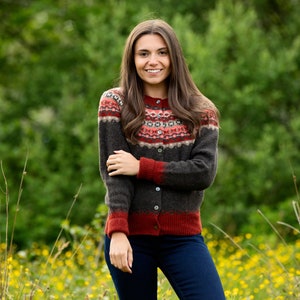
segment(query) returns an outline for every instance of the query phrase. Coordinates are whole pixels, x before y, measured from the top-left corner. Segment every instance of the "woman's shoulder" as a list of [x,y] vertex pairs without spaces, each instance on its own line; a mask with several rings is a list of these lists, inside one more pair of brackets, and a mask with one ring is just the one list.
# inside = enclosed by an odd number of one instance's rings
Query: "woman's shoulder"
[[123,96],[122,89],[119,87],[116,87],[109,89],[103,92],[102,96],[101,97],[100,101],[109,100],[116,102],[120,105],[122,106],[123,104]]
[[207,127],[206,126],[212,127],[211,126],[215,127],[219,127],[219,112],[216,106],[213,101],[209,99],[209,98],[202,94],[201,97],[200,103],[201,119],[201,126]]

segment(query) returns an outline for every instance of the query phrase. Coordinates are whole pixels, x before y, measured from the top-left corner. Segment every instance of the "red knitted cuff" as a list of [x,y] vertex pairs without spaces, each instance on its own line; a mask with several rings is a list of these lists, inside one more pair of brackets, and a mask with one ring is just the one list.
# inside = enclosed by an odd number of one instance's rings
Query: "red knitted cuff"
[[153,181],[158,184],[162,183],[162,179],[163,171],[165,163],[160,161],[156,161],[152,159],[143,157],[141,157],[140,160],[140,167],[137,176],[138,179],[144,179],[146,180]]
[[123,212],[114,212],[109,215],[106,223],[105,232],[110,238],[113,232],[122,232],[126,234],[127,235],[129,235],[128,218],[128,214]]

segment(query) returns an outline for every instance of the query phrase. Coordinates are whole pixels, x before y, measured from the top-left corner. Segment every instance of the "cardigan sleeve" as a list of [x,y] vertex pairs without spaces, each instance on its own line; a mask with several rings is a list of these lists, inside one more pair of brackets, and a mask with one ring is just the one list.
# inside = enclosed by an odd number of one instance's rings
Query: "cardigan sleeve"
[[216,175],[217,167],[218,146],[219,130],[218,122],[216,116],[215,116],[203,124],[195,140],[189,159],[180,161],[169,161],[171,162],[158,161],[150,158],[142,157],[140,159],[140,168],[137,177],[140,179],[150,180],[161,186],[167,186],[175,189],[184,190],[203,190],[209,187],[213,182]]
[[100,100],[98,114],[98,125],[99,147],[99,164],[100,174],[106,188],[105,202],[109,208],[109,213],[106,225],[106,232],[109,236],[114,232],[119,231],[127,234],[129,233],[128,222],[128,213],[134,190],[131,176],[109,176],[107,171],[106,162],[109,156],[116,150],[120,150],[121,149],[130,152],[126,139],[121,128],[120,115],[120,108],[122,104],[122,98],[118,90],[110,90],[102,94]]

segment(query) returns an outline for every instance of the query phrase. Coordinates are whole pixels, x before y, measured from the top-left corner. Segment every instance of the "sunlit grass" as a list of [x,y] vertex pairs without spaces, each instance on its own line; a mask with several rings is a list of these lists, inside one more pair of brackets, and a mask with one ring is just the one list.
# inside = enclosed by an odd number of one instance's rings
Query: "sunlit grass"
[[[93,222],[93,229],[70,226],[70,213],[80,191],[80,187],[68,212],[66,218],[62,223],[61,229],[53,246],[49,246],[35,243],[28,249],[18,249],[13,243],[13,234],[8,237],[8,220],[6,220],[6,230],[5,241],[0,244],[0,300],[50,300],[54,299],[83,300],[116,300],[117,296],[108,271],[103,259],[103,236],[99,236],[103,229],[101,212]],[[247,300],[255,299],[274,300],[292,300],[300,299],[300,230],[289,224],[278,222],[293,232],[293,237],[288,242],[282,237],[273,224],[259,211],[261,215],[274,231],[272,235],[257,234],[260,228],[254,228],[253,232],[241,236],[231,237],[215,225],[211,226],[203,231],[204,238],[215,262],[224,287],[226,298],[230,300],[242,299]],[[163,274],[159,271],[158,284],[158,300],[176,300],[176,296]],[[300,225],[299,193],[296,187],[297,201],[292,201],[298,225]],[[5,182],[6,211],[8,210],[9,198],[6,180],[1,163],[1,169]],[[26,162],[19,190],[18,205],[21,197],[23,178],[26,174]],[[224,234],[224,238],[214,235],[215,229]],[[17,210],[12,224],[16,223]]]
[[295,243],[291,244],[276,243],[271,246],[267,237],[254,237],[250,234],[247,234],[243,237],[237,237],[233,240],[239,244],[244,244],[245,246],[238,248],[231,244],[231,241],[222,240],[217,242],[212,240],[207,243],[216,262],[225,289],[225,293],[228,299],[267,299],[271,300],[290,299],[300,299],[300,240],[298,239]]
[[[1,243],[1,254],[0,258],[1,268],[1,287],[6,279],[8,284],[1,299],[31,299],[35,300],[42,299],[117,299],[108,270],[101,256],[102,250],[96,241],[88,237],[82,242],[70,243],[63,240],[58,241],[55,251],[50,257],[51,249],[44,245],[33,244],[31,248],[26,250],[16,251],[4,261],[6,245]],[[250,233],[243,236],[233,238],[234,243],[227,238],[217,240],[212,233],[204,231],[207,244],[215,261],[224,286],[227,299],[263,299],[267,300],[300,299],[300,239],[296,239],[295,243],[289,244],[284,244],[280,242],[270,245],[267,238],[253,237]],[[177,299],[169,284],[161,272],[159,274],[158,299]],[[4,269],[8,270],[5,278]]]

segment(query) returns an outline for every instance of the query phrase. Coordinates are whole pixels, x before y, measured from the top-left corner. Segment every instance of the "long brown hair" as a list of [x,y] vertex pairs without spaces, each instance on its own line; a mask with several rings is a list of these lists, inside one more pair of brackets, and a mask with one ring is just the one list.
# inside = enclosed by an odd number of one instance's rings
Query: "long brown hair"
[[168,102],[173,113],[186,124],[191,134],[195,135],[200,126],[201,120],[200,115],[206,107],[213,109],[218,113],[216,108],[212,102],[203,95],[201,93],[192,79],[183,55],[182,49],[174,31],[171,26],[162,20],[156,19],[144,21],[138,24],[131,32],[127,39],[124,49],[120,75],[120,84],[124,98],[124,105],[122,109],[121,116],[122,124],[125,135],[131,142],[136,143],[136,136],[143,123],[145,115],[143,83],[136,71],[134,60],[134,50],[136,42],[142,35],[149,34],[158,34],[163,38],[167,45],[171,62],[171,72],[168,81],[169,85],[168,90]]

